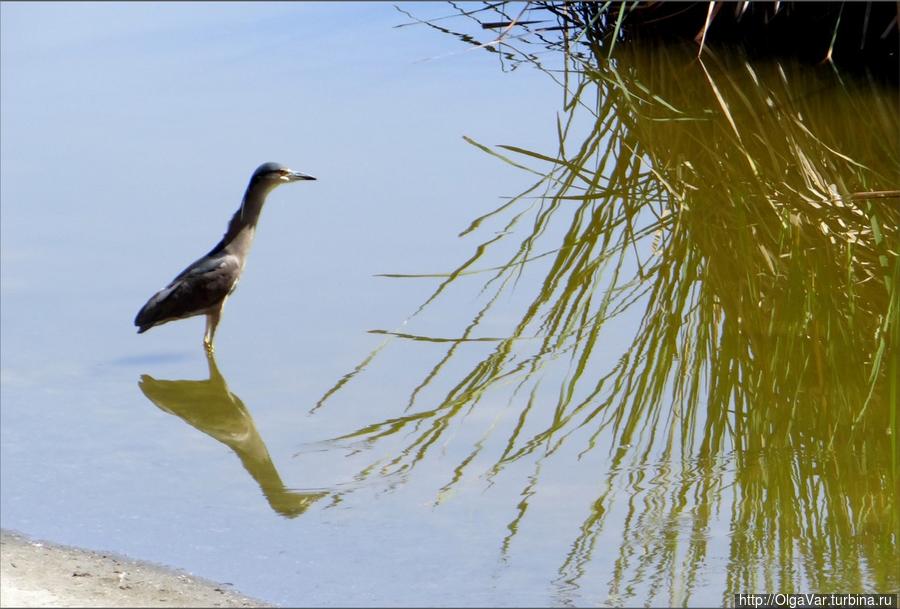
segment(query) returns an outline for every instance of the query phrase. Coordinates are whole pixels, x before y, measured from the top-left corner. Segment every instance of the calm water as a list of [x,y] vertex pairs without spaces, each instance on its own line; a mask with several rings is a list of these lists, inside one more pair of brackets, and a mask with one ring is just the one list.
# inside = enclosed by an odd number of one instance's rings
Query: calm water
[[[621,52],[615,78],[591,77],[575,101],[539,69],[467,47],[425,26],[393,27],[409,20],[387,4],[27,4],[2,4],[2,225],[2,526],[58,542],[117,552],[180,567],[269,601],[290,605],[720,605],[735,592],[897,592],[900,587],[896,395],[897,329],[897,200],[851,196],[900,186],[896,91],[787,64],[748,66],[722,57],[700,65],[676,51]],[[211,360],[201,348],[203,319],[182,320],[137,337],[130,321],[145,299],[219,239],[254,167],[272,159],[320,179],[279,188],[269,199],[242,283],[226,307]],[[491,157],[462,136],[490,148],[505,143],[554,158],[561,148],[557,117],[565,131],[566,167],[511,149],[489,148],[538,174]],[[451,12],[447,5],[403,6],[421,19]],[[666,103],[641,105],[625,92],[655,94]],[[838,216],[820,211],[822,198],[844,201]],[[473,220],[501,208],[462,236]]]

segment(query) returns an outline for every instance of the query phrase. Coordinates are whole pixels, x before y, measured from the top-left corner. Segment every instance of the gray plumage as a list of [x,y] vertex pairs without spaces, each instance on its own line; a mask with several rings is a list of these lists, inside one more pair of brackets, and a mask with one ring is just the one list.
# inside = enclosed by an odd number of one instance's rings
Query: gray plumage
[[254,237],[256,224],[268,194],[278,185],[299,180],[316,180],[311,176],[296,172],[276,163],[264,163],[254,172],[247,187],[241,206],[233,216],[222,239],[210,252],[187,267],[169,284],[151,297],[138,313],[134,321],[139,333],[161,324],[198,315],[207,315],[207,321],[203,344],[212,352],[214,334],[226,299],[236,287]]

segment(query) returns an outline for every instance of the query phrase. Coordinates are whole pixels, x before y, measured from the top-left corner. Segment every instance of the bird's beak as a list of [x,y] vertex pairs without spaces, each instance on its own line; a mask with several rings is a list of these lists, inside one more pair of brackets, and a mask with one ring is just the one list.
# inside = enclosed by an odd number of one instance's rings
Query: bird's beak
[[287,181],[314,180],[316,180],[316,178],[312,176],[298,172],[291,172],[286,175]]

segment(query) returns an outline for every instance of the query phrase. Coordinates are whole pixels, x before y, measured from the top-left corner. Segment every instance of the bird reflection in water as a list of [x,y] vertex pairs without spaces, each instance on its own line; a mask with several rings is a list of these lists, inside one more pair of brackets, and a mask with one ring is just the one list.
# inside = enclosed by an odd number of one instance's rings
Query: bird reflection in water
[[278,513],[289,518],[298,516],[307,510],[309,506],[327,494],[326,492],[305,492],[289,490],[285,487],[248,410],[239,398],[230,392],[212,354],[207,352],[209,380],[158,380],[148,375],[142,375],[139,384],[140,389],[149,400],[162,410],[180,418],[192,426],[226,445],[236,453],[246,470],[257,482],[272,508]]

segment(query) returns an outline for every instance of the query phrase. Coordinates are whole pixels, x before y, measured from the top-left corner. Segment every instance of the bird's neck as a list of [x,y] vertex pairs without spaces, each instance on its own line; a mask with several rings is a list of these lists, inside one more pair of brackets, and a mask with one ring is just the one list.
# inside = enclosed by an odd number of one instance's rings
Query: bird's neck
[[231,219],[225,234],[222,239],[210,253],[212,254],[220,252],[230,246],[246,250],[251,244],[262,208],[271,188],[251,183],[248,187],[240,206]]

